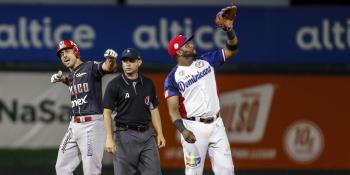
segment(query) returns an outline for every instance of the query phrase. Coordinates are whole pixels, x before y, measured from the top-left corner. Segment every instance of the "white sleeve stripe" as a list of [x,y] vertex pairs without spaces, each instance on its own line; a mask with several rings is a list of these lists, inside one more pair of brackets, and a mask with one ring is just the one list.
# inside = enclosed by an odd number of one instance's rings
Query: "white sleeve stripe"
[[223,55],[224,63],[226,61],[224,49],[221,49]]

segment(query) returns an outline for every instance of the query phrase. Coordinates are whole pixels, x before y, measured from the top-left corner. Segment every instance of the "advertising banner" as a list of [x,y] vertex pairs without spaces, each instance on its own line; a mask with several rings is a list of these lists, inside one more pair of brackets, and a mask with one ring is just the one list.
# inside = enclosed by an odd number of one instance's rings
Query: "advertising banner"
[[[350,97],[348,90],[350,86],[350,77],[343,76],[339,77],[329,76],[301,76],[255,75],[237,75],[219,74],[217,78],[221,108],[221,114],[227,131],[227,135],[230,142],[233,158],[237,169],[294,169],[298,170],[313,169],[349,169],[350,157],[349,147],[350,143],[344,134],[350,132],[348,125],[349,121],[347,102]],[[181,146],[178,133],[170,121],[164,97],[160,92],[165,76],[158,74],[150,77],[156,82],[161,103],[160,109],[167,145],[161,152],[162,167],[171,168],[180,168],[184,166]],[[207,157],[206,168],[212,167]]]
[[0,80],[1,84],[0,93],[0,144],[0,148],[57,148],[68,126],[70,104],[68,93],[68,89],[62,84],[53,85],[49,82],[50,78],[50,74],[34,73],[0,73]]
[[[57,148],[67,129],[70,119],[70,115],[71,104],[68,87],[62,83],[50,84],[50,78],[53,73],[46,73],[2,72],[0,75],[0,136],[0,148],[31,148],[35,149],[48,148]],[[109,81],[112,76],[110,75],[105,77],[103,81]]]
[[[283,76],[275,75],[239,75],[219,74],[216,79],[218,84],[221,107],[221,115],[227,131],[227,136],[230,142],[233,158],[237,169],[294,169],[298,170],[321,169],[349,170],[350,154],[348,150],[350,143],[345,134],[350,132],[349,126],[348,105],[350,82],[350,76],[293,76],[287,75]],[[49,84],[50,73],[9,72],[0,74],[0,149],[15,148],[35,149],[52,148],[57,148],[68,126],[70,104],[68,88],[62,84]],[[170,119],[163,93],[163,82],[166,76],[165,74],[146,74],[154,81],[160,101],[159,108],[162,120],[163,130],[167,143],[166,147],[160,150],[162,168],[184,168],[182,148],[179,135]],[[113,74],[103,78],[103,90],[108,81],[118,74]],[[210,168],[210,164],[207,158],[206,168]]]
[[[145,6],[122,7],[118,6],[53,6],[47,5],[37,6],[1,5],[0,10],[0,62],[20,61],[27,62],[47,62],[58,63],[55,53],[55,43],[63,39],[71,39],[78,44],[83,60],[95,60],[102,59],[104,51],[110,47],[121,53],[124,48],[133,47],[140,50],[145,64],[162,64],[175,62],[167,54],[168,41],[175,35],[180,33],[188,36],[195,35],[193,42],[199,54],[212,50],[225,47],[227,37],[225,33],[215,27],[214,22],[215,15],[223,7],[219,6],[159,6],[155,7]],[[235,23],[235,29],[240,42],[240,54],[229,63],[248,64],[295,64],[299,63],[334,64],[350,63],[348,56],[350,52],[349,27],[348,23],[349,17],[348,8],[336,7],[239,7]]]

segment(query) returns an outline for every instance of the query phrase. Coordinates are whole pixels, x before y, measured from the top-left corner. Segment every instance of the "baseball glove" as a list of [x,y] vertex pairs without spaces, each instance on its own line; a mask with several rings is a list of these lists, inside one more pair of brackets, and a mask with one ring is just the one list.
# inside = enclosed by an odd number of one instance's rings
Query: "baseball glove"
[[233,5],[232,6],[228,6],[222,9],[217,14],[215,19],[215,23],[217,27],[221,28],[225,31],[229,31],[232,30],[234,21],[236,14],[237,10],[237,6]]

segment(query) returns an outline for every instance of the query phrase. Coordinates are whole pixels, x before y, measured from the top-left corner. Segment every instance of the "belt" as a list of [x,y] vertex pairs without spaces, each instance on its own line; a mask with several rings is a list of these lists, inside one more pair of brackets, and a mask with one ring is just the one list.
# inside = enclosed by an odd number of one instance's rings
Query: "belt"
[[84,116],[72,116],[72,120],[76,123],[83,123],[92,121],[97,120],[101,120],[102,116],[103,115],[88,115]]
[[131,125],[123,123],[116,123],[116,126],[124,129],[129,129],[134,130],[140,132],[144,132],[148,130],[150,128],[146,125]]
[[208,124],[212,123],[213,122],[218,118],[220,117],[220,115],[218,112],[215,116],[202,118],[203,117],[192,117],[186,118],[184,119],[195,121],[202,122]]

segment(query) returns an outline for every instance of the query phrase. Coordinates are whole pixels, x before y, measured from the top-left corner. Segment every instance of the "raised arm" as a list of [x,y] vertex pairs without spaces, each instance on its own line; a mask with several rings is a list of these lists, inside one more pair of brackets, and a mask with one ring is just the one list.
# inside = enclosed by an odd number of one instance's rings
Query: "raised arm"
[[115,52],[115,51],[111,49],[107,49],[104,54],[105,61],[103,62],[102,66],[102,70],[109,73],[114,71],[117,67],[117,65],[116,60],[118,56],[117,52]]
[[238,40],[235,33],[234,29],[234,21],[236,16],[237,10],[237,6],[233,5],[231,6],[226,7],[222,9],[221,10],[221,11],[217,13],[215,21],[216,26],[220,28],[227,33],[228,39],[226,43],[226,47],[224,49],[225,58],[227,59],[232,58],[237,55],[238,51]]
[[228,38],[227,43],[225,49],[224,47],[225,58],[228,59],[235,57],[238,53],[239,49],[238,48],[238,40],[233,29],[232,30],[227,32]]

